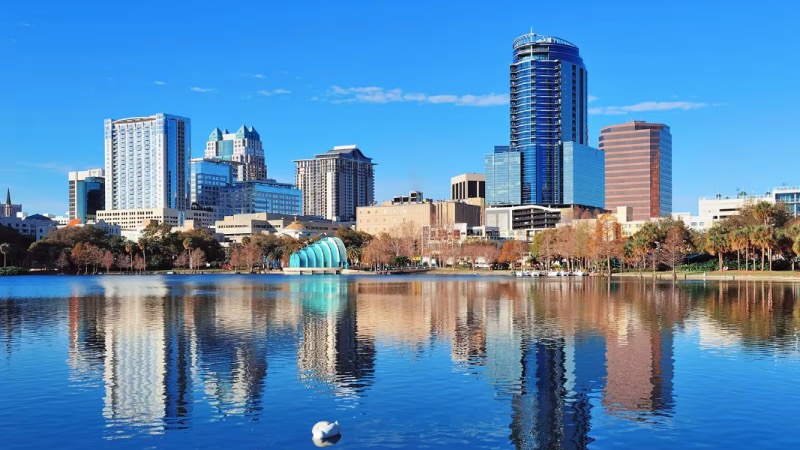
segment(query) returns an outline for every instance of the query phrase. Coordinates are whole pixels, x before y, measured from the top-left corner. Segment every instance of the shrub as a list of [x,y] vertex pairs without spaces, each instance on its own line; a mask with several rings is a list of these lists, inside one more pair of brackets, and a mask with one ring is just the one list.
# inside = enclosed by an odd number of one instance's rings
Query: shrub
[[0,267],[0,276],[13,275],[20,275],[27,274],[28,270],[24,268],[20,267],[12,266],[6,267]]

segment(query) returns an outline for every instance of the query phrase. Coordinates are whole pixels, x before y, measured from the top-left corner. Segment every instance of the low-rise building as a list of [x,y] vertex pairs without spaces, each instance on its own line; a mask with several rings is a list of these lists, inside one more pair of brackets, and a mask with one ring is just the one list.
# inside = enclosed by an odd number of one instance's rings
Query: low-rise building
[[468,227],[474,227],[481,226],[481,207],[461,201],[434,201],[422,199],[422,193],[418,193],[419,200],[414,201],[386,202],[378,206],[365,206],[357,208],[356,221],[356,229],[373,235],[388,232],[397,227],[406,224],[412,224],[417,227],[448,227],[463,223]]
[[[243,238],[258,234],[266,233],[275,234],[279,233],[288,235],[292,237],[301,237],[321,235],[334,236],[339,228],[352,226],[352,223],[336,222],[314,216],[290,216],[268,213],[254,213],[250,214],[239,214],[227,216],[222,220],[216,221],[215,226],[216,233],[222,235],[225,242],[232,242],[241,243]],[[291,230],[298,230],[302,232],[298,236]],[[302,228],[297,225],[289,226],[293,224],[299,224]],[[288,228],[287,232],[281,232]]]
[[554,228],[561,221],[562,213],[561,209],[535,205],[522,205],[520,206],[490,207],[485,209],[486,226],[496,228],[500,239],[511,239],[531,241],[536,233],[549,228]]
[[0,226],[6,226],[12,228],[22,235],[33,237],[37,241],[47,236],[50,231],[57,228],[57,223],[45,216],[38,214],[27,216],[21,213],[12,217],[0,217]]
[[175,227],[183,227],[186,220],[193,220],[196,226],[207,228],[211,228],[214,224],[213,211],[203,210],[188,210],[184,211],[170,208],[146,208],[142,209],[114,210],[105,210],[97,211],[97,221],[103,221],[109,224],[118,225],[124,231],[140,231],[153,221],[160,223],[165,223]]

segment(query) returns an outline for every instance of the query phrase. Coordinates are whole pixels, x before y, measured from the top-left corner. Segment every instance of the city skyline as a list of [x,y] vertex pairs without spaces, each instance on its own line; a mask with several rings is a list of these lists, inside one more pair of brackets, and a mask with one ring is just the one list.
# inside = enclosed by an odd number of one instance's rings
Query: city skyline
[[[512,39],[529,31],[562,37],[577,45],[592,77],[588,85],[589,145],[596,147],[600,128],[636,119],[668,124],[674,135],[673,211],[696,211],[696,197],[743,190],[760,194],[784,183],[797,184],[788,165],[776,165],[771,161],[791,158],[792,146],[778,145],[778,133],[743,133],[754,116],[770,117],[772,129],[789,129],[796,94],[785,86],[796,62],[783,57],[783,46],[765,46],[760,43],[778,40],[790,46],[789,12],[776,16],[766,9],[716,8],[682,2],[666,8],[632,3],[614,8],[586,3],[564,6],[523,6],[511,18],[503,5],[453,11],[445,6],[411,2],[389,12],[386,6],[361,3],[345,9],[320,3],[304,14],[290,5],[233,5],[225,13],[242,17],[244,26],[207,36],[202,31],[212,20],[198,7],[188,11],[175,5],[157,6],[164,16],[181,13],[184,19],[168,29],[157,19],[129,22],[110,13],[107,21],[98,21],[99,10],[55,4],[34,12],[13,4],[3,22],[0,50],[15,70],[0,74],[0,89],[9,106],[0,110],[9,156],[0,171],[0,188],[8,187],[29,212],[64,213],[68,207],[64,183],[67,172],[103,167],[100,123],[106,117],[129,117],[161,111],[191,118],[195,129],[192,157],[200,157],[208,131],[221,124],[250,124],[260,131],[271,176],[279,180],[291,180],[294,160],[343,143],[359,142],[380,165],[376,171],[376,200],[384,200],[401,191],[420,190],[435,198],[448,198],[449,178],[459,173],[483,172],[483,157],[492,146],[508,141],[508,62]],[[115,44],[144,32],[155,42],[181,35],[185,52],[146,52],[152,63],[131,68],[127,57],[143,56],[145,47],[121,50]],[[243,67],[217,67],[212,71],[196,71],[208,54],[225,54],[227,60],[248,56]],[[741,76],[741,54],[759,54],[759,62]],[[766,76],[774,81],[754,90],[747,80]],[[365,24],[356,36],[341,24]],[[372,57],[387,46],[392,48],[391,58]],[[750,155],[768,150],[775,157],[755,159]],[[36,138],[15,131],[36,128]],[[96,42],[96,35],[116,36],[107,42]],[[262,58],[251,58],[252,47],[261,49]],[[380,39],[364,39],[365,33],[381,34]],[[656,17],[642,22],[650,8]],[[73,64],[77,53],[86,64]]]

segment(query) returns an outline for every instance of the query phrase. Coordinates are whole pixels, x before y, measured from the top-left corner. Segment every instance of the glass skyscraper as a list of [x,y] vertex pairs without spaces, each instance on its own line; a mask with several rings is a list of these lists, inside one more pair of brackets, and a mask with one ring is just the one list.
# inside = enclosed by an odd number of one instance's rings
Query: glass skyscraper
[[151,208],[171,208],[181,210],[187,210],[189,197],[189,166],[191,150],[191,133],[190,118],[160,113],[149,117],[137,117],[117,120],[106,119],[104,124],[105,156],[105,210],[117,210]]
[[[568,203],[565,197],[563,143],[572,142],[582,145],[588,145],[587,106],[587,72],[577,46],[563,39],[530,33],[519,37],[513,42],[513,59],[510,69],[510,151],[522,153],[521,204],[559,205]],[[604,206],[602,202],[591,206]]]
[[494,153],[485,156],[486,186],[486,206],[501,206],[520,205],[522,201],[521,181],[522,177],[522,154],[518,152],[510,152],[508,146],[494,146]]

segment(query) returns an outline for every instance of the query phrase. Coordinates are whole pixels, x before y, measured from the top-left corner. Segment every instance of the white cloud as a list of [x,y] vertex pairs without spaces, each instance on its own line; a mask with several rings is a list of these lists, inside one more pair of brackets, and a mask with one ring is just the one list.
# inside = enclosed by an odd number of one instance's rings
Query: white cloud
[[717,106],[717,104],[712,105],[708,103],[700,102],[685,102],[681,101],[667,102],[647,101],[632,105],[622,106],[602,106],[589,108],[589,114],[598,115],[620,115],[630,113],[675,110],[689,110],[703,108],[710,106]]
[[256,73],[258,74],[254,74],[253,77],[256,78],[261,79],[265,78],[265,75],[260,73]]
[[154,81],[154,84],[157,85],[162,86],[167,84],[166,82],[158,80]]
[[587,99],[588,103],[591,103],[596,101],[600,99],[597,96],[589,95],[588,94]]
[[198,87],[194,86],[196,87],[190,87],[191,91],[203,93],[209,93],[216,92],[216,89],[214,88],[208,88]]
[[256,92],[259,94],[265,96],[290,94],[292,92],[291,91],[284,89],[277,88],[279,89],[267,90],[260,90]]
[[400,89],[386,89],[374,86],[360,87],[348,87],[332,86],[330,90],[326,93],[325,98],[334,103],[381,103],[408,102],[438,104],[454,104],[460,106],[473,106],[482,107],[487,106],[508,105],[509,99],[508,94],[497,94],[493,93],[484,95],[460,95],[444,94],[430,95],[423,93],[408,93]]

